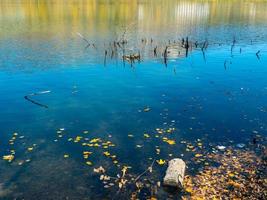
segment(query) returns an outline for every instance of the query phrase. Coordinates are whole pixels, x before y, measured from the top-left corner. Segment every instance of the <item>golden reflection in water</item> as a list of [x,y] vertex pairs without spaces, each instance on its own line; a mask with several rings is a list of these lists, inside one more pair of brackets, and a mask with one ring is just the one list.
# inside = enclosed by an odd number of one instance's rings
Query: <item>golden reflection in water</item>
[[1,0],[0,5],[0,37],[28,33],[44,33],[48,34],[61,33],[67,34],[74,31],[85,31],[89,34],[101,34],[106,35],[113,31],[114,32],[122,27],[133,23],[136,32],[151,32],[159,34],[171,27],[177,27],[177,34],[182,34],[190,29],[199,26],[216,26],[222,24],[238,24],[242,23],[250,25],[264,23],[267,21],[267,1],[247,0],[248,1],[235,0],[19,0]]

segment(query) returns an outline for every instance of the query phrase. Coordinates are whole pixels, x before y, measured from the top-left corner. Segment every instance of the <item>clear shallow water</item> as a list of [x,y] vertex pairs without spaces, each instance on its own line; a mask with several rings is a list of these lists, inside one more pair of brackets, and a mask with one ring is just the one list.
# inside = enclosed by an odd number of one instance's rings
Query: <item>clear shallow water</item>
[[[103,189],[98,177],[92,173],[92,168],[102,165],[116,175],[118,169],[110,160],[102,155],[103,149],[95,148],[90,159],[93,163],[93,167],[87,166],[82,156],[82,151],[90,149],[79,144],[68,142],[68,138],[74,138],[79,135],[92,139],[99,137],[113,142],[117,146],[108,148],[111,153],[117,155],[120,165],[130,165],[134,174],[141,173],[151,162],[150,158],[170,159],[169,154],[178,157],[184,154],[185,160],[190,162],[191,156],[180,142],[184,140],[192,142],[199,138],[207,142],[222,145],[236,144],[250,140],[255,132],[266,136],[267,82],[266,76],[267,68],[266,3],[258,1],[249,1],[241,3],[237,1],[169,1],[163,5],[163,1],[151,2],[112,3],[92,1],[72,1],[63,6],[62,1],[56,1],[52,4],[32,1],[19,3],[2,1],[0,17],[0,108],[1,112],[0,129],[0,156],[7,155],[12,148],[16,150],[15,159],[11,164],[0,160],[0,198],[53,199],[76,199],[109,198],[112,190]],[[183,48],[169,56],[167,68],[164,64],[161,53],[170,40],[180,44],[181,38],[188,36],[191,41],[210,42],[204,57],[200,48],[193,48],[185,58]],[[109,43],[121,38],[126,29],[125,37],[128,41],[125,53],[141,53],[142,62],[133,64],[123,64],[120,51],[116,58],[110,59],[110,50],[104,66],[104,51],[109,48]],[[154,137],[145,140],[143,134],[156,135],[155,128],[177,128],[168,138],[176,140],[176,145],[169,145]],[[45,90],[52,92],[32,97],[36,101],[48,106],[48,110],[24,100],[24,95]],[[14,132],[25,137],[16,140],[14,147],[8,143]],[[97,47],[84,48],[87,44],[76,33],[80,33]],[[155,169],[159,180],[163,177],[165,168],[159,166]],[[61,127],[66,128],[62,138],[58,138],[57,132]],[[154,57],[152,51],[156,45],[159,49],[158,57]],[[155,145],[161,149],[160,155],[155,154]],[[236,41],[231,55],[233,37]],[[37,144],[30,153],[27,148]],[[70,158],[64,159],[63,154],[69,154]],[[162,198],[166,196],[167,192],[161,191]],[[141,42],[142,38],[147,38],[148,43]],[[32,160],[19,165],[19,161]],[[149,112],[142,111],[147,107],[151,108]],[[129,138],[127,134],[133,134],[135,138]],[[255,54],[260,50],[259,59]],[[85,129],[90,132],[84,136]],[[139,144],[143,148],[135,148]],[[153,43],[148,41],[153,37]]]

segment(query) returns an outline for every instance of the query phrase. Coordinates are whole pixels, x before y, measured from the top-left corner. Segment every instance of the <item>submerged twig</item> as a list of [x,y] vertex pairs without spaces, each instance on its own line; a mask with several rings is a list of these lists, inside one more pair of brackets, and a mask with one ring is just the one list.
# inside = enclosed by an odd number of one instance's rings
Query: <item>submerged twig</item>
[[141,175],[142,176],[149,171],[152,172],[153,166],[156,160],[155,158],[152,162],[152,164],[143,172],[139,175],[137,177],[134,181],[135,183],[139,178],[140,180]]

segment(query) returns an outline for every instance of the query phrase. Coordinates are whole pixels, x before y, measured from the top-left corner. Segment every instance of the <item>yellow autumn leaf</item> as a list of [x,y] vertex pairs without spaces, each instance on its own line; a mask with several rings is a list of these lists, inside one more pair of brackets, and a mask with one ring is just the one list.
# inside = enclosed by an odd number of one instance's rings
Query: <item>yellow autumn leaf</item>
[[151,137],[147,134],[144,134],[145,139],[146,138],[147,138]]
[[8,160],[6,161],[10,162],[14,159],[14,155],[4,155],[3,158],[3,160]]
[[191,187],[187,187],[185,190],[186,192],[191,193],[192,193],[193,189]]
[[163,165],[167,162],[165,160],[161,159],[160,160],[156,160],[156,161],[159,165]]
[[84,151],[83,154],[90,154],[88,155],[92,154],[92,152],[86,151]]
[[90,143],[94,143],[102,141],[99,139],[101,138],[92,138],[94,139],[90,140]]
[[169,140],[169,139],[164,142],[166,142],[170,145],[173,145],[177,143],[173,140]]
[[104,155],[108,157],[109,155],[110,157],[110,153],[107,151],[103,152]]
[[90,161],[87,161],[86,164],[90,166],[94,164]]
[[26,150],[31,151],[33,150],[33,147],[30,147]]

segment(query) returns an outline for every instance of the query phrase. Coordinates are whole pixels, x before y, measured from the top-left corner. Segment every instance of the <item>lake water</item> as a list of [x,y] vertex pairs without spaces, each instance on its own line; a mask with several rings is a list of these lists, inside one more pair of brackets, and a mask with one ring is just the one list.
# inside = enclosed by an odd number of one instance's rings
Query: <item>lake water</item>
[[[190,143],[201,141],[208,144],[229,146],[248,142],[256,133],[266,136],[267,130],[267,8],[267,1],[233,1],[159,0],[125,1],[69,0],[29,1],[1,0],[0,7],[0,156],[15,154],[12,162],[0,160],[0,199],[110,199],[117,190],[114,186],[106,189],[92,169],[101,165],[114,176],[125,166],[131,166],[128,170],[133,176],[142,173],[151,163],[153,159],[163,159],[167,161],[174,157],[181,157],[190,164],[192,153],[187,151],[183,141]],[[155,169],[155,179],[162,180],[167,166],[156,164]],[[140,54],[141,59],[132,63],[122,59],[123,55]],[[183,41],[187,36],[190,44],[188,55],[182,45]],[[157,196],[164,199],[170,194],[162,189]],[[92,152],[88,159],[83,157],[84,150]],[[162,55],[168,45],[166,63]],[[113,44],[122,40],[127,40],[127,44]],[[107,152],[117,156],[112,158],[103,152]],[[146,198],[148,194],[144,191],[140,198]],[[90,140],[98,138],[102,139],[95,142]],[[88,143],[101,145],[92,147]],[[105,144],[108,140],[115,145]],[[195,173],[193,167],[188,173]],[[124,198],[118,195],[115,199]],[[161,129],[167,131],[162,134]]]

